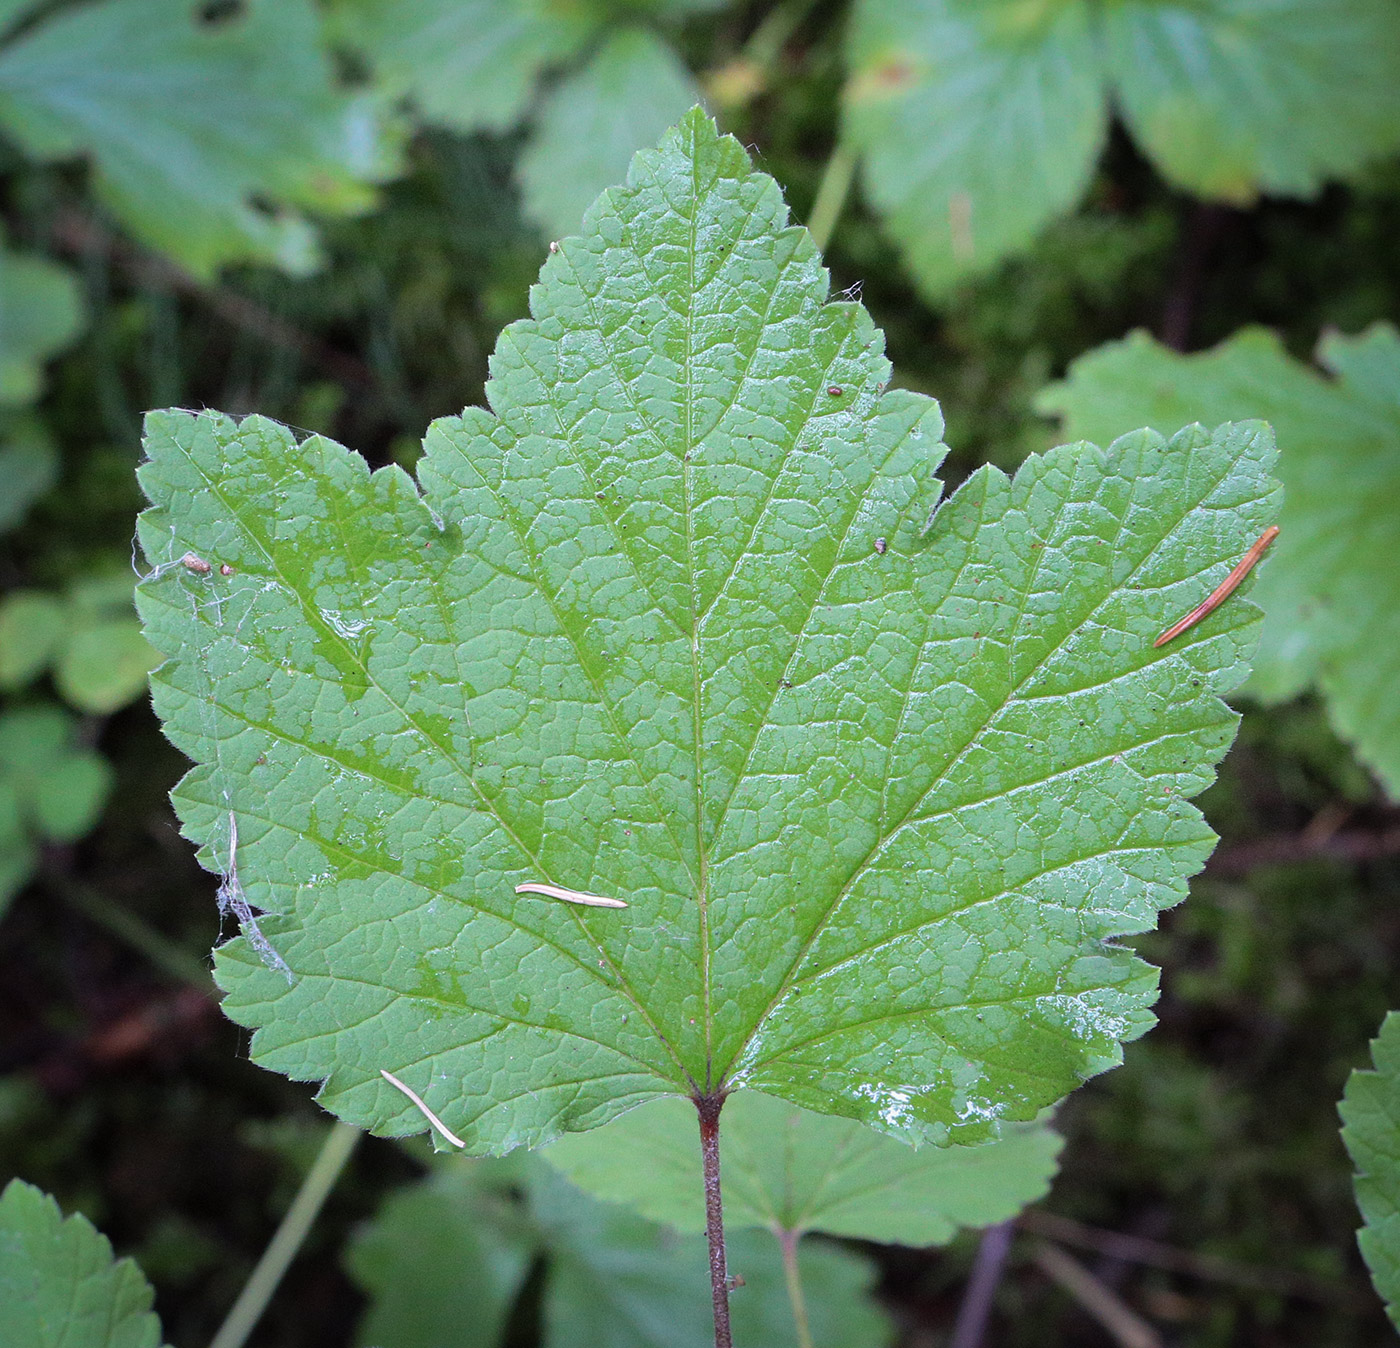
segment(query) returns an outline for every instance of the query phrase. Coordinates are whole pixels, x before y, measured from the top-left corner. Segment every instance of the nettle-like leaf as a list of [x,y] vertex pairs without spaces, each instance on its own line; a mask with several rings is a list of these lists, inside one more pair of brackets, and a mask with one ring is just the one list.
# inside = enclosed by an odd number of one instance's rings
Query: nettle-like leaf
[[[42,362],[69,344],[82,326],[82,310],[77,281],[69,270],[43,258],[17,253],[0,246],[0,406],[17,406],[34,400],[42,385]],[[0,518],[12,511],[7,502],[0,506]],[[0,453],[13,455],[15,451],[5,447]],[[8,499],[11,479],[6,475]],[[34,436],[24,437],[32,443]]]
[[0,1197],[0,1317],[5,1343],[20,1348],[157,1348],[161,1341],[160,1323],[152,1312],[153,1292],[142,1272],[130,1259],[114,1260],[110,1243],[80,1214],[65,1219],[52,1197],[17,1179],[11,1180]]
[[[727,1230],[751,1226],[794,1235],[815,1231],[860,1239],[919,1246],[946,1243],[961,1226],[983,1226],[1006,1220],[1047,1193],[1062,1140],[1046,1127],[1032,1124],[1009,1130],[1001,1139],[978,1147],[925,1148],[915,1151],[852,1120],[814,1114],[752,1090],[738,1093],[724,1111],[724,1214]],[[700,1157],[692,1139],[687,1102],[668,1098],[641,1106],[600,1129],[562,1137],[545,1148],[544,1157],[584,1190],[600,1198],[628,1204],[648,1218],[694,1232],[706,1229]]]
[[[174,794],[186,830],[249,921],[216,962],[229,1016],[252,1029],[255,1060],[321,1087],[328,1109],[382,1133],[423,1131],[424,1114],[381,1074],[394,1074],[473,1150],[501,1150],[593,1126],[650,1097],[754,1089],[917,1139],[982,1141],[1105,1069],[1149,1023],[1156,973],[1110,939],[1149,928],[1204,862],[1213,837],[1186,798],[1208,783],[1237,721],[1218,696],[1244,677],[1259,613],[1237,598],[1168,649],[1150,644],[1167,619],[1192,606],[1276,512],[1271,435],[1259,424],[1061,448],[1006,476],[982,469],[937,514],[940,414],[930,398],[890,389],[880,336],[859,304],[827,302],[828,279],[806,231],[789,225],[778,188],[696,109],[599,202],[545,264],[529,318],[501,334],[484,408],[434,423],[414,481],[262,419],[166,412],[149,419],[140,537],[154,569],[137,604],[164,663],[152,683],[169,736],[198,763]],[[584,907],[518,885],[608,896],[627,908]]]
[[1358,1233],[1358,1244],[1392,1321],[1400,1328],[1400,1013],[1389,1012],[1371,1046],[1374,1071],[1358,1069],[1350,1074],[1339,1110],[1343,1121],[1342,1138],[1356,1169],[1355,1194],[1365,1225]]
[[1170,181],[1200,195],[1242,205],[1263,191],[1309,196],[1326,180],[1400,147],[1400,8],[1385,0],[1127,0],[1107,6],[1081,0],[1029,5],[1015,0],[856,0],[850,37],[845,131],[864,158],[866,188],[924,290],[937,297],[958,277],[985,270],[1008,254],[1025,247],[1049,220],[1071,208],[1082,196],[1105,138],[1110,100],[1144,150]]
[[1393,505],[1400,497],[1400,334],[1390,325],[1378,324],[1356,337],[1329,335],[1319,344],[1317,358],[1331,379],[1289,357],[1276,336],[1261,329],[1245,330],[1212,351],[1181,357],[1141,332],[1078,359],[1065,382],[1044,390],[1036,404],[1045,412],[1062,414],[1068,434],[1097,437],[1147,423],[1168,434],[1189,421],[1261,416],[1273,423],[1283,450],[1279,472],[1287,491],[1275,557],[1255,596],[1268,615],[1250,691],[1272,702],[1293,696],[1314,683],[1323,691],[1334,726],[1395,795],[1400,798],[1400,706],[1393,692],[1400,678],[1400,629],[1394,619],[1400,603],[1400,518]]
[[616,31],[583,66],[551,91],[520,161],[519,171],[525,211],[554,239],[577,230],[585,210],[604,185],[622,178],[636,149],[653,143],[699,99],[699,90],[671,47],[646,30],[633,27]]
[[[353,1242],[348,1266],[370,1299],[356,1341],[379,1348],[497,1348],[532,1262],[544,1260],[539,1297],[543,1348],[709,1348],[713,1341],[705,1240],[677,1233],[580,1192],[531,1158],[504,1162],[449,1162],[423,1182],[395,1192]],[[866,1294],[874,1271],[865,1259],[829,1246],[808,1243],[797,1253],[814,1348],[875,1348],[891,1341],[891,1326]],[[745,1281],[732,1295],[736,1342],[768,1348],[797,1348],[779,1244],[763,1233],[743,1232],[730,1240],[730,1265]]]
[[[199,0],[105,0],[66,11],[0,49],[0,124],[29,154],[50,161],[85,155],[93,160],[97,191],[132,232],[203,277],[232,260],[263,260],[299,273],[317,263],[315,234],[295,209],[341,214],[363,210],[373,202],[372,185],[394,168],[393,151],[369,99],[335,90],[329,60],[320,48],[316,15],[308,0],[246,0],[235,14],[208,19]],[[255,200],[281,207],[274,215],[254,204]]]

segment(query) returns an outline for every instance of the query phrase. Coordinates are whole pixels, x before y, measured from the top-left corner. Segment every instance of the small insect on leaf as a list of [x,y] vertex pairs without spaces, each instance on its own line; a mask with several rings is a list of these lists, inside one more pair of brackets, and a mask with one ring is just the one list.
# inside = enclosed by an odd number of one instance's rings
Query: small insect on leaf
[[1160,647],[1169,642],[1211,613],[1235,590],[1254,566],[1279,532],[1278,526],[1270,526],[1258,539],[1220,585],[1198,606],[1159,635],[1154,642],[1154,647]]
[[582,892],[546,883],[530,882],[515,886],[516,894],[538,894],[585,906],[616,908],[626,908],[629,904],[619,899]]

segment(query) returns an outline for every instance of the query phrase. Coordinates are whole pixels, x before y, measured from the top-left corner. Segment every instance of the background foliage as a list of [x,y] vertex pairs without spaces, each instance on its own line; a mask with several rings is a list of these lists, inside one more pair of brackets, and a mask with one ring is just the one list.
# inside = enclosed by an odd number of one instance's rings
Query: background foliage
[[[890,196],[882,153],[899,167],[900,133],[934,144],[919,48],[934,24],[960,25],[958,76],[976,84],[984,55],[1045,63],[1050,33],[1091,28],[1107,7],[1069,4],[689,3],[473,4],[410,0],[195,5],[182,0],[6,1],[0,50],[0,587],[0,900],[16,895],[0,929],[0,1153],[5,1167],[92,1219],[151,1278],[168,1342],[207,1343],[316,1150],[325,1121],[302,1090],[256,1069],[199,982],[218,924],[211,883],[177,835],[165,794],[184,768],[139,695],[148,661],[127,602],[139,414],[164,405],[258,411],[354,445],[376,462],[411,462],[428,420],[479,401],[496,332],[521,314],[549,241],[572,228],[584,203],[693,99],[693,88],[782,184],[799,220],[847,195],[826,254],[836,290],[856,285],[886,336],[898,383],[941,400],[954,484],[984,460],[1010,468],[1060,435],[1036,395],[1090,350],[1144,328],[1174,352],[1255,353],[1333,404],[1376,387],[1354,361],[1335,385],[1310,362],[1379,322],[1400,320],[1400,189],[1390,0],[1220,1],[1191,9],[1229,79],[1196,83],[1197,103],[1163,100],[1171,63],[1147,36],[1181,31],[1183,5],[1131,5],[1144,83],[1121,128],[1103,110],[1111,77],[1075,58],[1059,91],[1086,127],[1072,173],[1036,161],[1059,195],[993,249],[960,256],[957,239],[984,222],[975,198],[922,224]],[[1104,1334],[1046,1273],[1038,1241],[1078,1242],[1078,1258],[1176,1344],[1351,1345],[1393,1341],[1353,1244],[1357,1216],[1334,1104],[1397,996],[1400,815],[1383,788],[1396,741],[1341,713],[1351,658],[1245,697],[1243,734],[1203,807],[1223,841],[1187,903],[1135,947],[1165,970],[1160,1026],[1058,1114],[1066,1145],[1051,1196],[1024,1221],[998,1292],[998,1344],[1090,1343]],[[364,1143],[259,1333],[268,1346],[350,1340],[375,1285],[364,1256],[381,1204],[442,1184],[442,1203],[468,1202],[412,1148]],[[511,1344],[548,1340],[574,1247],[537,1178],[503,1182],[518,1225],[496,1255],[517,1271],[501,1329]],[[865,1245],[820,1254],[869,1260],[883,1310],[907,1344],[947,1342],[977,1239],[961,1235],[943,1252]],[[1354,640],[1357,620],[1391,633],[1400,581],[1365,522],[1327,525],[1360,617],[1318,623],[1326,641]],[[1248,144],[1251,109],[1230,80],[1248,74],[1295,159],[1223,166],[1182,155]],[[1179,358],[1159,351],[1150,396],[1192,415],[1237,415],[1175,377]],[[1353,470],[1327,442],[1340,410],[1299,451],[1321,457],[1311,493],[1345,501]],[[1296,32],[1305,19],[1307,70],[1288,81],[1288,52],[1251,53],[1251,34]],[[983,166],[1010,165],[984,120],[963,130]],[[1369,472],[1380,468],[1386,412],[1367,410]],[[847,1264],[812,1281],[855,1290],[870,1273]],[[869,70],[899,77],[873,106]]]

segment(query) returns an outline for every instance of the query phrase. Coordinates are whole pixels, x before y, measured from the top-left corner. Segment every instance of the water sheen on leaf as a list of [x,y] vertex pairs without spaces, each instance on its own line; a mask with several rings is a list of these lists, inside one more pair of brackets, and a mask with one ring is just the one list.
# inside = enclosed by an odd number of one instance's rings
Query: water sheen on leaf
[[[504,330],[493,360],[489,404],[431,427],[418,481],[262,419],[168,412],[149,418],[140,540],[155,570],[138,595],[149,638],[168,657],[152,684],[169,736],[198,763],[174,795],[187,832],[231,891],[262,911],[263,952],[243,938],[221,946],[216,967],[229,1016],[254,1030],[252,1056],[267,1067],[323,1084],[320,1099],[342,1118],[392,1134],[425,1130],[424,1114],[380,1074],[395,1073],[473,1150],[504,1149],[599,1124],[647,1098],[749,1087],[917,1139],[975,1141],[1061,1097],[1149,1025],[1155,972],[1108,939],[1148,928],[1202,864],[1213,838],[1185,797],[1204,788],[1236,725],[1219,695],[1243,678],[1259,614],[1239,597],[1170,649],[1152,650],[1153,635],[1197,600],[1275,513],[1269,432],[1258,424],[1061,448],[1006,476],[983,469],[937,512],[940,414],[930,398],[887,388],[880,336],[859,304],[827,302],[828,278],[805,230],[789,226],[779,189],[697,110],[633,166],[546,262],[527,319]],[[514,889],[527,881],[619,898],[627,909],[585,908]]]

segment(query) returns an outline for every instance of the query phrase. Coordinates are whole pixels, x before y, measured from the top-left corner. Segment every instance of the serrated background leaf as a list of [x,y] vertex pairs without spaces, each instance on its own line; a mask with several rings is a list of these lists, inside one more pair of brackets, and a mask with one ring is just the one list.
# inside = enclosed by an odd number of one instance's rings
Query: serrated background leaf
[[547,96],[518,166],[525,210],[553,240],[578,230],[585,210],[603,188],[624,177],[634,152],[653,143],[701,97],[684,65],[666,43],[642,28],[627,28],[612,34],[580,70],[563,79]]
[[[13,406],[31,401],[38,395],[42,380],[41,362],[67,345],[76,335],[83,319],[77,281],[68,269],[42,258],[13,252],[0,246],[0,406]],[[7,501],[0,509],[0,520],[17,518],[19,511]],[[23,465],[0,460],[0,465],[12,472]],[[7,476],[5,497],[9,497],[11,479]]]
[[0,1321],[8,1348],[156,1348],[160,1341],[160,1323],[151,1311],[153,1292],[140,1270],[130,1259],[114,1260],[110,1244],[81,1214],[64,1218],[53,1198],[15,1178],[0,1196]]
[[1141,332],[1078,359],[1065,382],[1043,391],[1037,403],[1041,410],[1062,415],[1067,433],[1094,437],[1144,423],[1168,432],[1191,420],[1260,416],[1274,424],[1282,450],[1279,472],[1287,493],[1279,518],[1281,532],[1255,596],[1268,615],[1250,691],[1272,702],[1290,697],[1315,683],[1324,691],[1332,723],[1395,796],[1400,797],[1400,704],[1393,694],[1400,675],[1400,631],[1394,617],[1400,602],[1400,512],[1400,336],[1392,326],[1379,323],[1357,337],[1330,336],[1319,346],[1319,359],[1338,376],[1331,380],[1288,356],[1276,336],[1262,329],[1246,330],[1210,352],[1180,357]]
[[[981,1147],[911,1148],[851,1120],[814,1114],[754,1091],[744,1091],[727,1101],[722,1116],[725,1229],[752,1226],[798,1232],[819,1231],[852,1238],[912,1245],[942,1244],[962,1225],[985,1226],[1009,1218],[1047,1192],[1062,1140],[1047,1128],[1030,1124]],[[648,1103],[589,1133],[568,1135],[547,1146],[542,1155],[581,1188],[601,1199],[624,1203],[648,1218],[693,1231],[705,1230],[703,1186],[692,1104],[670,1098]]]
[[525,112],[537,77],[544,69],[577,53],[598,25],[586,6],[563,7],[546,0],[331,0],[327,19],[331,36],[360,52],[387,93],[411,95],[424,120],[461,131],[508,130]]
[[937,296],[958,277],[985,270],[1010,252],[1027,246],[1047,221],[1071,208],[1086,188],[1107,130],[1102,71],[1089,11],[1082,2],[1038,7],[961,0],[856,0],[849,41],[850,80],[845,97],[845,132],[863,157],[863,186],[902,249],[911,273],[928,295]]
[[[289,207],[340,215],[364,209],[374,201],[371,186],[393,169],[393,154],[369,100],[333,89],[330,65],[319,44],[317,18],[308,0],[247,0],[234,15],[206,23],[199,0],[106,0],[61,13],[0,49],[0,124],[33,157],[59,160],[85,154],[93,160],[97,191],[133,233],[204,278],[230,260],[260,260],[302,273],[316,265],[315,233]],[[254,197],[282,208],[275,216],[253,206]]]
[[1400,146],[1400,7],[1386,0],[1192,0],[1129,0],[1102,8],[1105,49],[1118,103],[1136,141],[1169,180],[1202,196],[1242,205],[1252,202],[1261,191],[1309,196],[1328,178],[1346,174]]
[[1342,1137],[1356,1170],[1355,1190],[1365,1224],[1357,1239],[1377,1289],[1393,1322],[1400,1328],[1400,1014],[1389,1012],[1371,1046],[1375,1071],[1357,1069],[1350,1074],[1339,1109],[1343,1122]]
[[[805,231],[789,227],[778,188],[695,111],[598,204],[546,264],[527,319],[502,333],[485,409],[435,423],[415,485],[317,436],[302,443],[267,420],[165,412],[150,418],[141,540],[156,572],[139,590],[149,637],[169,657],[152,681],[171,738],[199,764],[175,793],[186,831],[257,909],[277,961],[240,940],[220,948],[217,974],[261,1064],[322,1085],[321,1098],[342,1117],[395,1134],[424,1130],[423,1116],[380,1075],[396,1073],[474,1150],[504,1149],[595,1125],[648,1097],[747,1086],[915,1138],[975,1141],[1061,1097],[1149,1025],[1155,973],[1108,938],[1146,929],[1201,865],[1213,838],[1185,798],[1206,785],[1236,723],[1218,696],[1244,676],[1258,611],[1239,598],[1169,651],[1150,640],[1275,512],[1271,437],[1258,425],[1059,449],[1006,477],[982,470],[925,526],[938,493],[938,408],[926,397],[890,391],[878,334],[859,305],[825,303],[829,284]],[[625,899],[628,910],[579,909],[514,891],[527,880]],[[202,574],[178,563],[187,550],[210,563]]]

